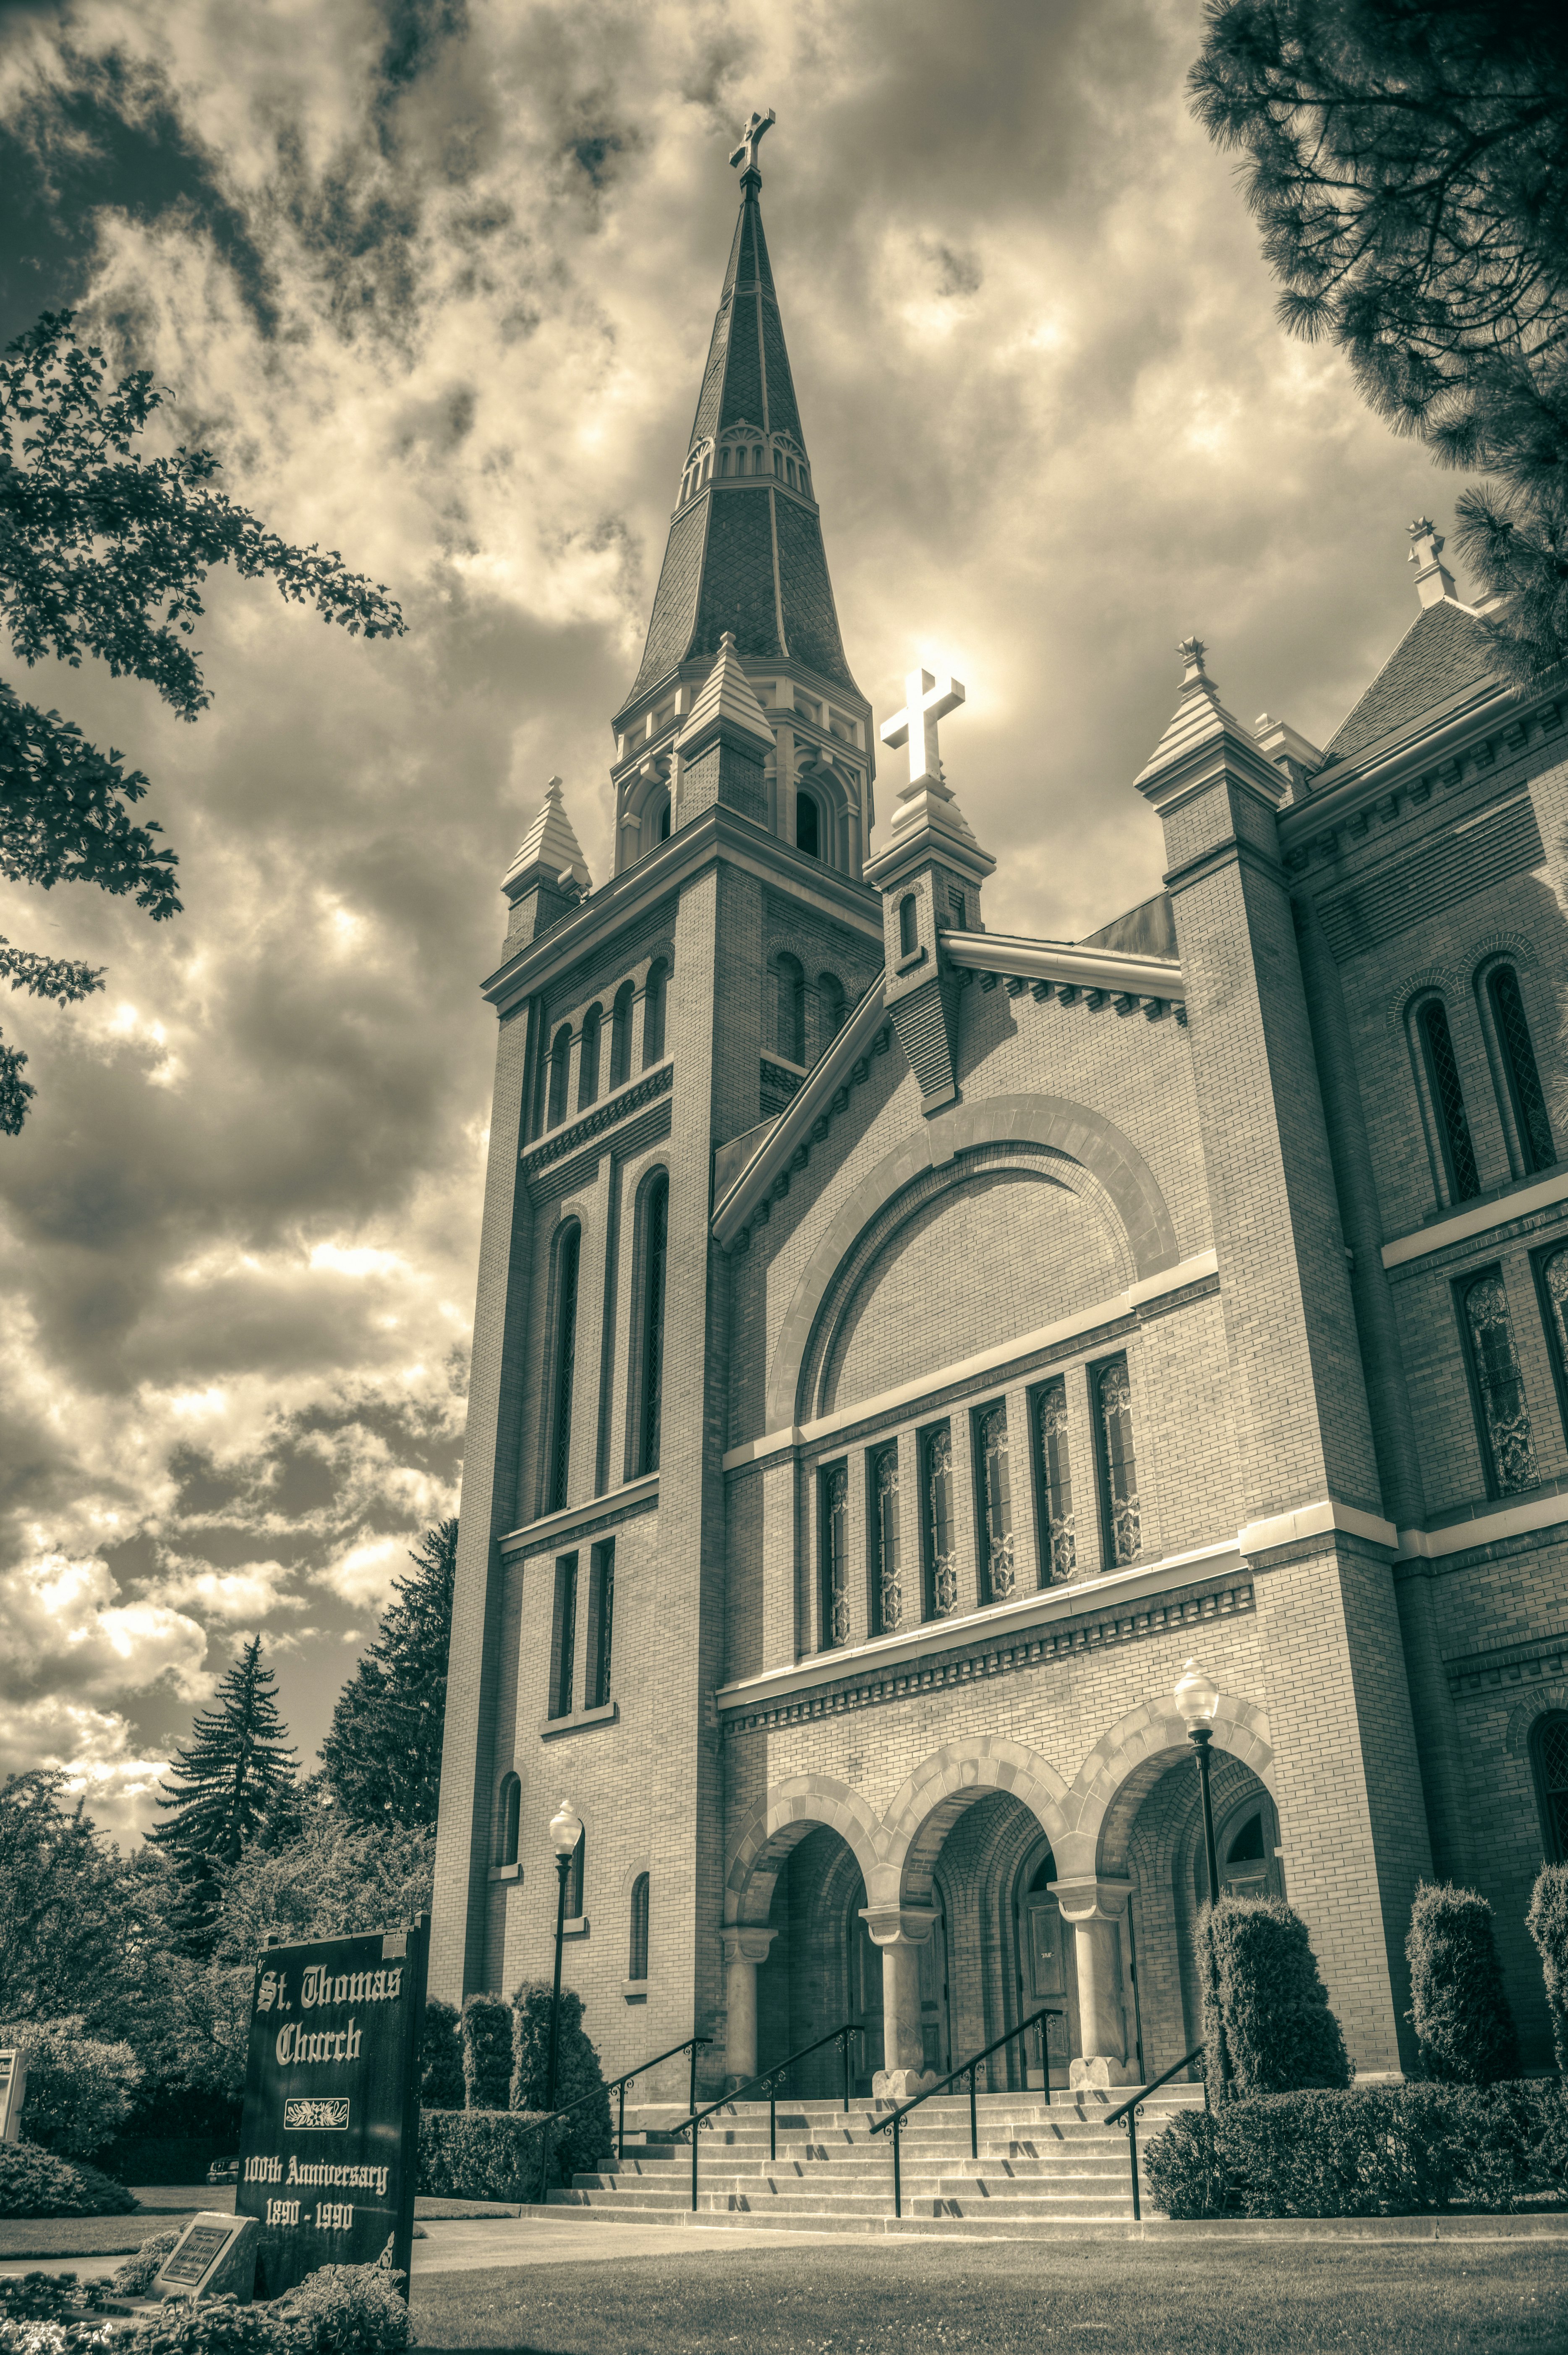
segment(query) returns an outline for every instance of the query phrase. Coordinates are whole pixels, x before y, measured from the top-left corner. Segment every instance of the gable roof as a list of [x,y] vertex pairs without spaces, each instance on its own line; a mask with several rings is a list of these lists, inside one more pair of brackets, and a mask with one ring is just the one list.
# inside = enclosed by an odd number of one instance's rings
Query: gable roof
[[1423,610],[1329,741],[1322,768],[1314,773],[1314,790],[1329,769],[1355,760],[1374,745],[1405,731],[1441,706],[1475,697],[1477,690],[1504,685],[1491,667],[1488,632],[1482,619],[1455,600],[1445,598]]

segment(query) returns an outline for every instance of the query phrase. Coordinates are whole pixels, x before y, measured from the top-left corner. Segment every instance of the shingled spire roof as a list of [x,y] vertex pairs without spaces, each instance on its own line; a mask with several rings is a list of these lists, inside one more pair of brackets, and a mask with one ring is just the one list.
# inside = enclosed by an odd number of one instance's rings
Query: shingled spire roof
[[741,657],[794,661],[859,697],[844,654],[759,203],[754,137],[741,148],[741,204],[642,664],[619,720],[685,662],[715,660],[723,633],[731,632]]

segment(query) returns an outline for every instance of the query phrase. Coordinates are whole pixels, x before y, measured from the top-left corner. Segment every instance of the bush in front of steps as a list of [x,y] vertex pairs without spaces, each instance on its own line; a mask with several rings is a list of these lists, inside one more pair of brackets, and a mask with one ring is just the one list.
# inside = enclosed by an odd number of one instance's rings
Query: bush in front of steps
[[[582,2026],[582,2000],[573,1989],[561,1988],[553,2108],[560,2111],[581,2102],[558,2132],[557,2155],[564,2180],[576,2171],[595,2172],[609,2164],[613,2147],[609,2103],[597,2051]],[[509,2106],[517,2111],[536,2111],[544,2108],[549,2072],[549,2027],[553,1998],[552,1983],[540,1979],[521,1982],[512,1997],[512,2069],[508,2094]]]
[[1558,2069],[1568,2079],[1568,1862],[1544,1866],[1535,1881],[1526,1925],[1541,1955]]
[[123,2214],[133,2211],[137,2203],[128,2189],[87,2163],[70,2161],[31,2142],[0,2142],[0,2218],[16,2219]]
[[1568,2108],[1555,2081],[1517,2081],[1486,2087],[1430,2084],[1307,2091],[1233,2100],[1209,2112],[1181,2112],[1148,2147],[1145,2169],[1154,2200],[1172,2218],[1399,2215],[1460,2210],[1508,2213],[1532,2191],[1568,2191]]
[[465,2095],[464,2043],[457,2007],[435,1998],[427,2000],[421,2031],[420,2056],[421,2105],[433,2109],[453,2109],[464,2105]]
[[1419,1884],[1406,1942],[1412,1988],[1412,2014],[1424,2076],[1438,2083],[1485,2085],[1513,2078],[1519,2068],[1518,2038],[1495,1946],[1491,1907],[1478,1892],[1447,1884]]
[[478,1992],[466,1998],[460,2016],[465,2107],[486,2112],[507,2108],[512,2069],[512,2018],[510,2006],[499,1996]]
[[[1279,1898],[1247,1898],[1225,1894],[1201,1916],[1200,1935],[1210,1958],[1204,2026],[1212,2065],[1222,2041],[1234,2091],[1242,2097],[1349,2085],[1351,2074],[1339,2022],[1329,2009],[1305,1922]],[[1220,2069],[1211,2065],[1211,2082],[1218,2081]]]
[[[539,2183],[541,2141],[545,2132],[541,2113],[471,2108],[463,2110],[421,2110],[420,2120],[418,2192],[426,2196],[524,2202],[537,2200]],[[557,2162],[553,2157],[548,2180],[555,2181]]]

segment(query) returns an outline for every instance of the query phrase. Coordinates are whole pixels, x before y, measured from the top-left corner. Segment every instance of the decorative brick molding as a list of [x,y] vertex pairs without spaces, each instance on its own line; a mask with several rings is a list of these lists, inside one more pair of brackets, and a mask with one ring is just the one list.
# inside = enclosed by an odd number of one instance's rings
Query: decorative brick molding
[[947,1743],[918,1767],[891,1802],[883,1819],[888,1849],[875,1884],[867,1881],[870,1905],[923,1905],[930,1902],[933,1871],[948,1831],[963,1808],[992,1792],[1008,1792],[1029,1808],[1056,1849],[1070,1828],[1062,1806],[1069,1790],[1061,1774],[1045,1759],[1017,1742],[986,1734]]
[[668,1059],[577,1117],[521,1154],[524,1174],[530,1181],[551,1165],[594,1140],[671,1091],[673,1082],[673,1062]]
[[[1450,1689],[1456,1699],[1568,1676],[1568,1630],[1560,1629],[1520,1644],[1491,1647],[1482,1652],[1445,1661],[1444,1666]],[[1534,1703],[1528,1713],[1534,1715],[1541,1704]]]
[[1568,1711],[1568,1684],[1558,1683],[1537,1687],[1528,1701],[1519,1703],[1509,1714],[1505,1739],[1505,1746],[1509,1754],[1520,1757],[1528,1756],[1531,1732],[1539,1718],[1547,1712]]
[[766,1924],[776,1876],[790,1850],[816,1828],[826,1825],[838,1831],[854,1854],[868,1889],[886,1850],[886,1835],[869,1804],[847,1785],[830,1776],[814,1773],[798,1775],[783,1783],[754,1809],[732,1851],[725,1882],[724,1919],[727,1925],[743,1922]]

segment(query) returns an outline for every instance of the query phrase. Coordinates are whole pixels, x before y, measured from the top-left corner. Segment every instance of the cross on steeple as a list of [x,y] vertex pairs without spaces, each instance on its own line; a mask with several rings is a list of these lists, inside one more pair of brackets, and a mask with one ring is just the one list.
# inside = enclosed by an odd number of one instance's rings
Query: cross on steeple
[[776,121],[775,112],[771,108],[764,113],[752,112],[735,148],[729,157],[731,166],[742,165],[742,180],[751,176],[761,177],[757,161],[757,151],[762,139]]
[[893,750],[909,744],[910,777],[907,792],[912,794],[923,785],[944,785],[936,730],[938,721],[966,700],[963,684],[948,675],[938,679],[919,666],[906,675],[906,707],[882,724],[879,731],[880,741]]

